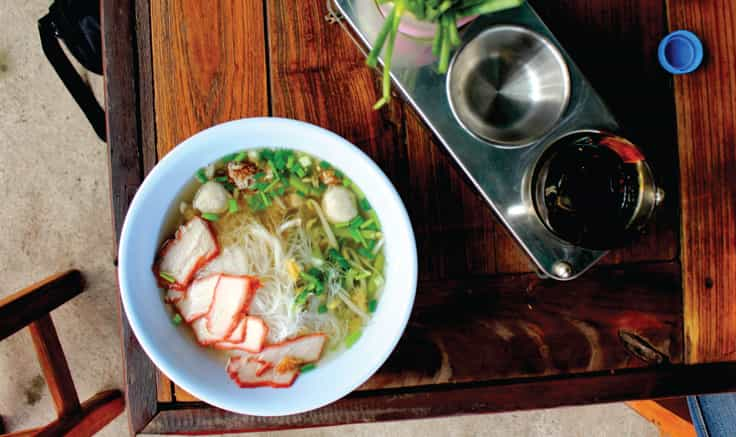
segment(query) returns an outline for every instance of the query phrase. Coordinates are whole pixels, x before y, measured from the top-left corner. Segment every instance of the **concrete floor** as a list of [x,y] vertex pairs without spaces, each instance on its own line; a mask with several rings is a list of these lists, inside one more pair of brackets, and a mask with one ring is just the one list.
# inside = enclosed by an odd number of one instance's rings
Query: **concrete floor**
[[[41,53],[36,28],[36,20],[45,13],[49,0],[16,1],[0,0],[0,98],[3,110],[0,114],[0,197],[4,205],[0,212],[0,298],[49,274],[74,267],[82,270],[89,282],[86,292],[54,312],[53,316],[82,400],[99,391],[121,386],[122,374],[118,327],[117,291],[113,263],[106,146],[99,141]],[[336,436],[340,435],[447,436],[658,436],[656,428],[621,404],[501,414],[269,433],[275,436]],[[10,432],[53,421],[53,406],[40,372],[28,334],[24,331],[0,343],[0,373],[5,381],[0,386],[0,412]],[[122,436],[128,433],[126,420],[122,415],[99,434],[106,436]],[[100,78],[91,77],[96,89],[101,90]]]

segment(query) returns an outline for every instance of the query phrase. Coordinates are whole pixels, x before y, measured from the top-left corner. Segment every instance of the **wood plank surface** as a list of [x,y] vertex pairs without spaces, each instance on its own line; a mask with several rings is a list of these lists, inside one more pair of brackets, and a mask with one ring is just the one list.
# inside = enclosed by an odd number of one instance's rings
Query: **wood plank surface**
[[448,384],[419,387],[409,390],[384,390],[354,393],[332,404],[303,414],[275,417],[261,417],[236,414],[198,404],[161,411],[143,431],[144,434],[179,433],[194,434],[209,433],[216,429],[219,433],[230,432],[261,431],[409,419],[420,419],[476,413],[484,413],[641,399],[678,396],[695,393],[707,393],[725,390],[736,390],[736,362],[691,366],[675,365],[657,369],[636,369],[571,376],[532,378],[489,382],[484,384]]
[[[379,94],[375,73],[364,67],[363,57],[339,26],[326,23],[323,4],[309,2],[299,9],[275,0],[266,2],[266,24],[272,115],[309,121],[339,133],[371,155],[396,185],[412,217],[419,247],[421,285],[418,295],[440,305],[457,305],[452,296],[475,292],[484,311],[437,326],[429,321],[436,315],[419,301],[406,337],[385,367],[362,389],[493,379],[651,365],[630,352],[638,347],[627,342],[642,340],[669,361],[681,362],[681,317],[679,271],[674,263],[632,271],[628,278],[623,272],[606,270],[575,282],[576,287],[539,282],[534,275],[490,276],[498,272],[529,272],[531,265],[447,155],[435,142],[414,112],[397,99],[383,112],[369,109]],[[229,25],[194,13],[182,17],[187,2],[170,0],[152,6],[153,49],[159,156],[189,135],[220,120],[220,113],[185,109],[185,115],[170,112],[184,101],[188,107],[209,104],[227,88],[218,81],[207,95],[201,91],[219,74],[228,82],[233,75],[222,73],[222,64],[238,51],[226,50],[213,58],[203,55],[202,45],[224,47],[241,43],[240,36],[213,38],[201,29]],[[672,259],[676,249],[671,225],[645,238],[643,248],[631,249],[625,260]],[[641,35],[654,18],[651,6],[632,19],[624,14],[605,22],[607,32],[622,22],[632,23],[627,48],[644,38],[651,44],[652,35]],[[655,87],[656,104],[666,104],[659,94],[668,81],[652,72],[638,87]],[[573,306],[578,298],[584,301],[573,316],[553,307],[554,298]],[[589,2],[578,0],[570,7],[579,19],[585,20]],[[649,131],[673,129],[663,115]],[[539,290],[540,306],[529,311],[528,297]],[[173,397],[178,402],[196,400],[177,387]],[[410,362],[416,353],[427,359],[421,368]],[[663,280],[654,289],[646,275]],[[158,83],[174,73],[179,81]],[[257,35],[246,42],[248,46],[261,43]],[[458,315],[473,308],[461,306],[455,309]],[[480,348],[477,360],[466,359]],[[247,115],[224,111],[232,118]],[[236,93],[233,99],[237,103],[244,98]],[[599,80],[610,83],[611,74]],[[240,22],[243,18],[238,15],[231,21]],[[610,307],[603,310],[596,302]]]
[[[146,20],[136,20],[137,12],[145,17],[144,11],[148,11],[147,0],[101,0],[101,20],[107,132],[110,166],[111,206],[116,248],[128,207],[144,176],[143,156],[152,156],[141,151],[146,136],[140,129],[139,113],[150,113],[151,108],[142,108],[140,104],[151,100],[141,99],[140,90],[139,63],[151,59],[144,54],[139,57],[138,48],[145,49],[146,43],[138,40],[139,36],[146,38]],[[156,369],[137,341],[122,310],[122,303],[118,300],[122,354],[124,361],[124,384],[130,432],[134,434],[143,428],[156,412]]]
[[686,360],[690,363],[736,360],[736,70],[736,3],[728,0],[699,1],[667,0],[671,29],[689,29],[699,35],[705,47],[706,54],[702,67],[692,74],[676,77],[675,84],[680,160],[680,173],[682,197],[682,253],[684,291]]
[[162,157],[177,144],[197,132],[215,124],[244,117],[268,115],[268,105],[263,8],[261,0],[223,0],[202,2],[198,0],[163,0],[151,2],[151,35],[156,115],[156,132],[158,156]]

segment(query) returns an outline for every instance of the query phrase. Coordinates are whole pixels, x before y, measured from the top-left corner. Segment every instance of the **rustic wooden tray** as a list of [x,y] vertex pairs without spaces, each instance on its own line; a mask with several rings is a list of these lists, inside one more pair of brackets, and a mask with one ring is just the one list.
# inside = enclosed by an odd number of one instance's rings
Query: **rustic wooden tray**
[[[725,390],[736,387],[736,364],[725,363],[736,358],[736,211],[736,150],[734,146],[736,79],[727,67],[736,64],[736,5],[646,0],[531,2],[623,124],[627,136],[643,147],[669,197],[646,236],[630,247],[612,252],[600,265],[577,280],[565,283],[540,280],[523,254],[413,112],[397,98],[382,112],[369,109],[379,96],[378,76],[364,66],[362,57],[342,29],[326,21],[323,0],[295,3],[273,0],[201,1],[193,0],[103,0],[108,137],[110,146],[113,214],[118,236],[128,205],[142,179],[160,157],[185,138],[213,124],[241,117],[272,115],[306,120],[337,132],[367,152],[392,179],[407,206],[416,232],[420,262],[420,279],[415,308],[404,338],[383,368],[356,392],[336,403],[310,413],[280,418],[261,418],[228,413],[203,404],[165,379],[145,356],[122,316],[128,407],[132,433],[212,432],[275,429],[556,406]],[[696,74],[674,80],[656,65],[656,45],[668,28],[689,27],[701,34],[712,57]]]

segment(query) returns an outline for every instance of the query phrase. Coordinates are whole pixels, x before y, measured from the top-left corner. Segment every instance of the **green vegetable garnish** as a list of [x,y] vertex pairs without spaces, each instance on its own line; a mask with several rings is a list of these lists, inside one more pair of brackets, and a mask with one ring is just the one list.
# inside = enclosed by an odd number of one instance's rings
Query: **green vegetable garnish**
[[176,280],[171,274],[164,272],[159,272],[159,276],[169,283],[174,283],[177,281]]
[[290,185],[294,187],[298,192],[300,191],[306,195],[307,194],[311,191],[310,187],[308,186],[297,177],[293,175],[291,175],[288,180]]
[[227,176],[219,176],[214,178],[215,181],[222,183],[228,182],[228,180],[229,180]]
[[300,372],[302,373],[305,373],[315,369],[316,367],[317,366],[313,363],[308,364],[304,365],[300,368]]
[[236,186],[229,182],[224,182],[223,185],[229,192],[234,192],[236,188]]
[[205,183],[209,180],[208,179],[203,168],[200,168],[196,173],[196,177],[201,183]]
[[327,306],[324,304],[323,304],[318,307],[318,313],[322,314],[327,312],[328,310]]
[[432,53],[439,58],[437,70],[441,75],[447,72],[452,49],[459,46],[461,42],[457,27],[457,21],[465,17],[485,14],[520,6],[524,0],[393,0],[394,7],[386,17],[383,25],[377,34],[370,52],[367,57],[366,64],[373,69],[377,67],[379,55],[383,52],[382,98],[374,105],[374,109],[379,109],[390,101],[390,72],[394,46],[401,18],[405,12],[411,13],[419,20],[436,24],[436,30],[432,46]]
[[376,309],[377,305],[377,300],[375,299],[371,299],[368,303],[368,309],[370,313],[374,313]]
[[358,202],[361,209],[365,211],[369,211],[373,209],[372,208],[370,204],[366,198],[363,198]]
[[360,247],[357,251],[357,253],[366,258],[370,260],[374,260],[375,256],[369,249],[362,247]]
[[361,330],[357,330],[352,332],[346,337],[345,341],[346,347],[350,348],[350,347],[356,343],[361,336],[362,335],[362,331]]
[[247,157],[247,153],[243,151],[243,152],[238,153],[233,159],[234,162],[241,162]]
[[238,154],[236,153],[232,153],[234,154],[226,155],[221,161],[224,163],[228,163],[234,160]]
[[203,218],[209,221],[214,222],[218,221],[220,217],[218,214],[214,213],[202,213],[202,218]]
[[268,149],[263,149],[260,153],[260,158],[263,160],[270,160],[273,158],[274,154],[274,153],[272,150]]
[[175,314],[172,319],[172,323],[175,325],[180,325],[183,320],[180,314]]
[[310,293],[309,291],[305,289],[298,294],[295,300],[295,304],[301,306],[299,305],[303,305],[306,302],[307,298]]
[[346,259],[334,248],[330,248],[327,253],[328,257],[334,262],[340,266],[341,268],[346,270],[350,268],[350,265]]
[[319,167],[323,169],[330,169],[331,167],[331,165],[327,162],[323,160],[319,163]]
[[228,199],[228,212],[230,213],[234,213],[238,211],[239,209],[237,201],[234,199]]

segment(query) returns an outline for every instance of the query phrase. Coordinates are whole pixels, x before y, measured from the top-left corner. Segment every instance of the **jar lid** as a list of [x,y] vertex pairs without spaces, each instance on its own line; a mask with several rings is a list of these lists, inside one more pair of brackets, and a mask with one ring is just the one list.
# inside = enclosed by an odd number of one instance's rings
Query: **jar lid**
[[686,74],[695,70],[701,65],[703,58],[703,46],[699,38],[692,32],[685,30],[679,30],[671,33],[664,38],[660,43],[658,49],[658,54],[659,62],[665,70],[673,74]]

